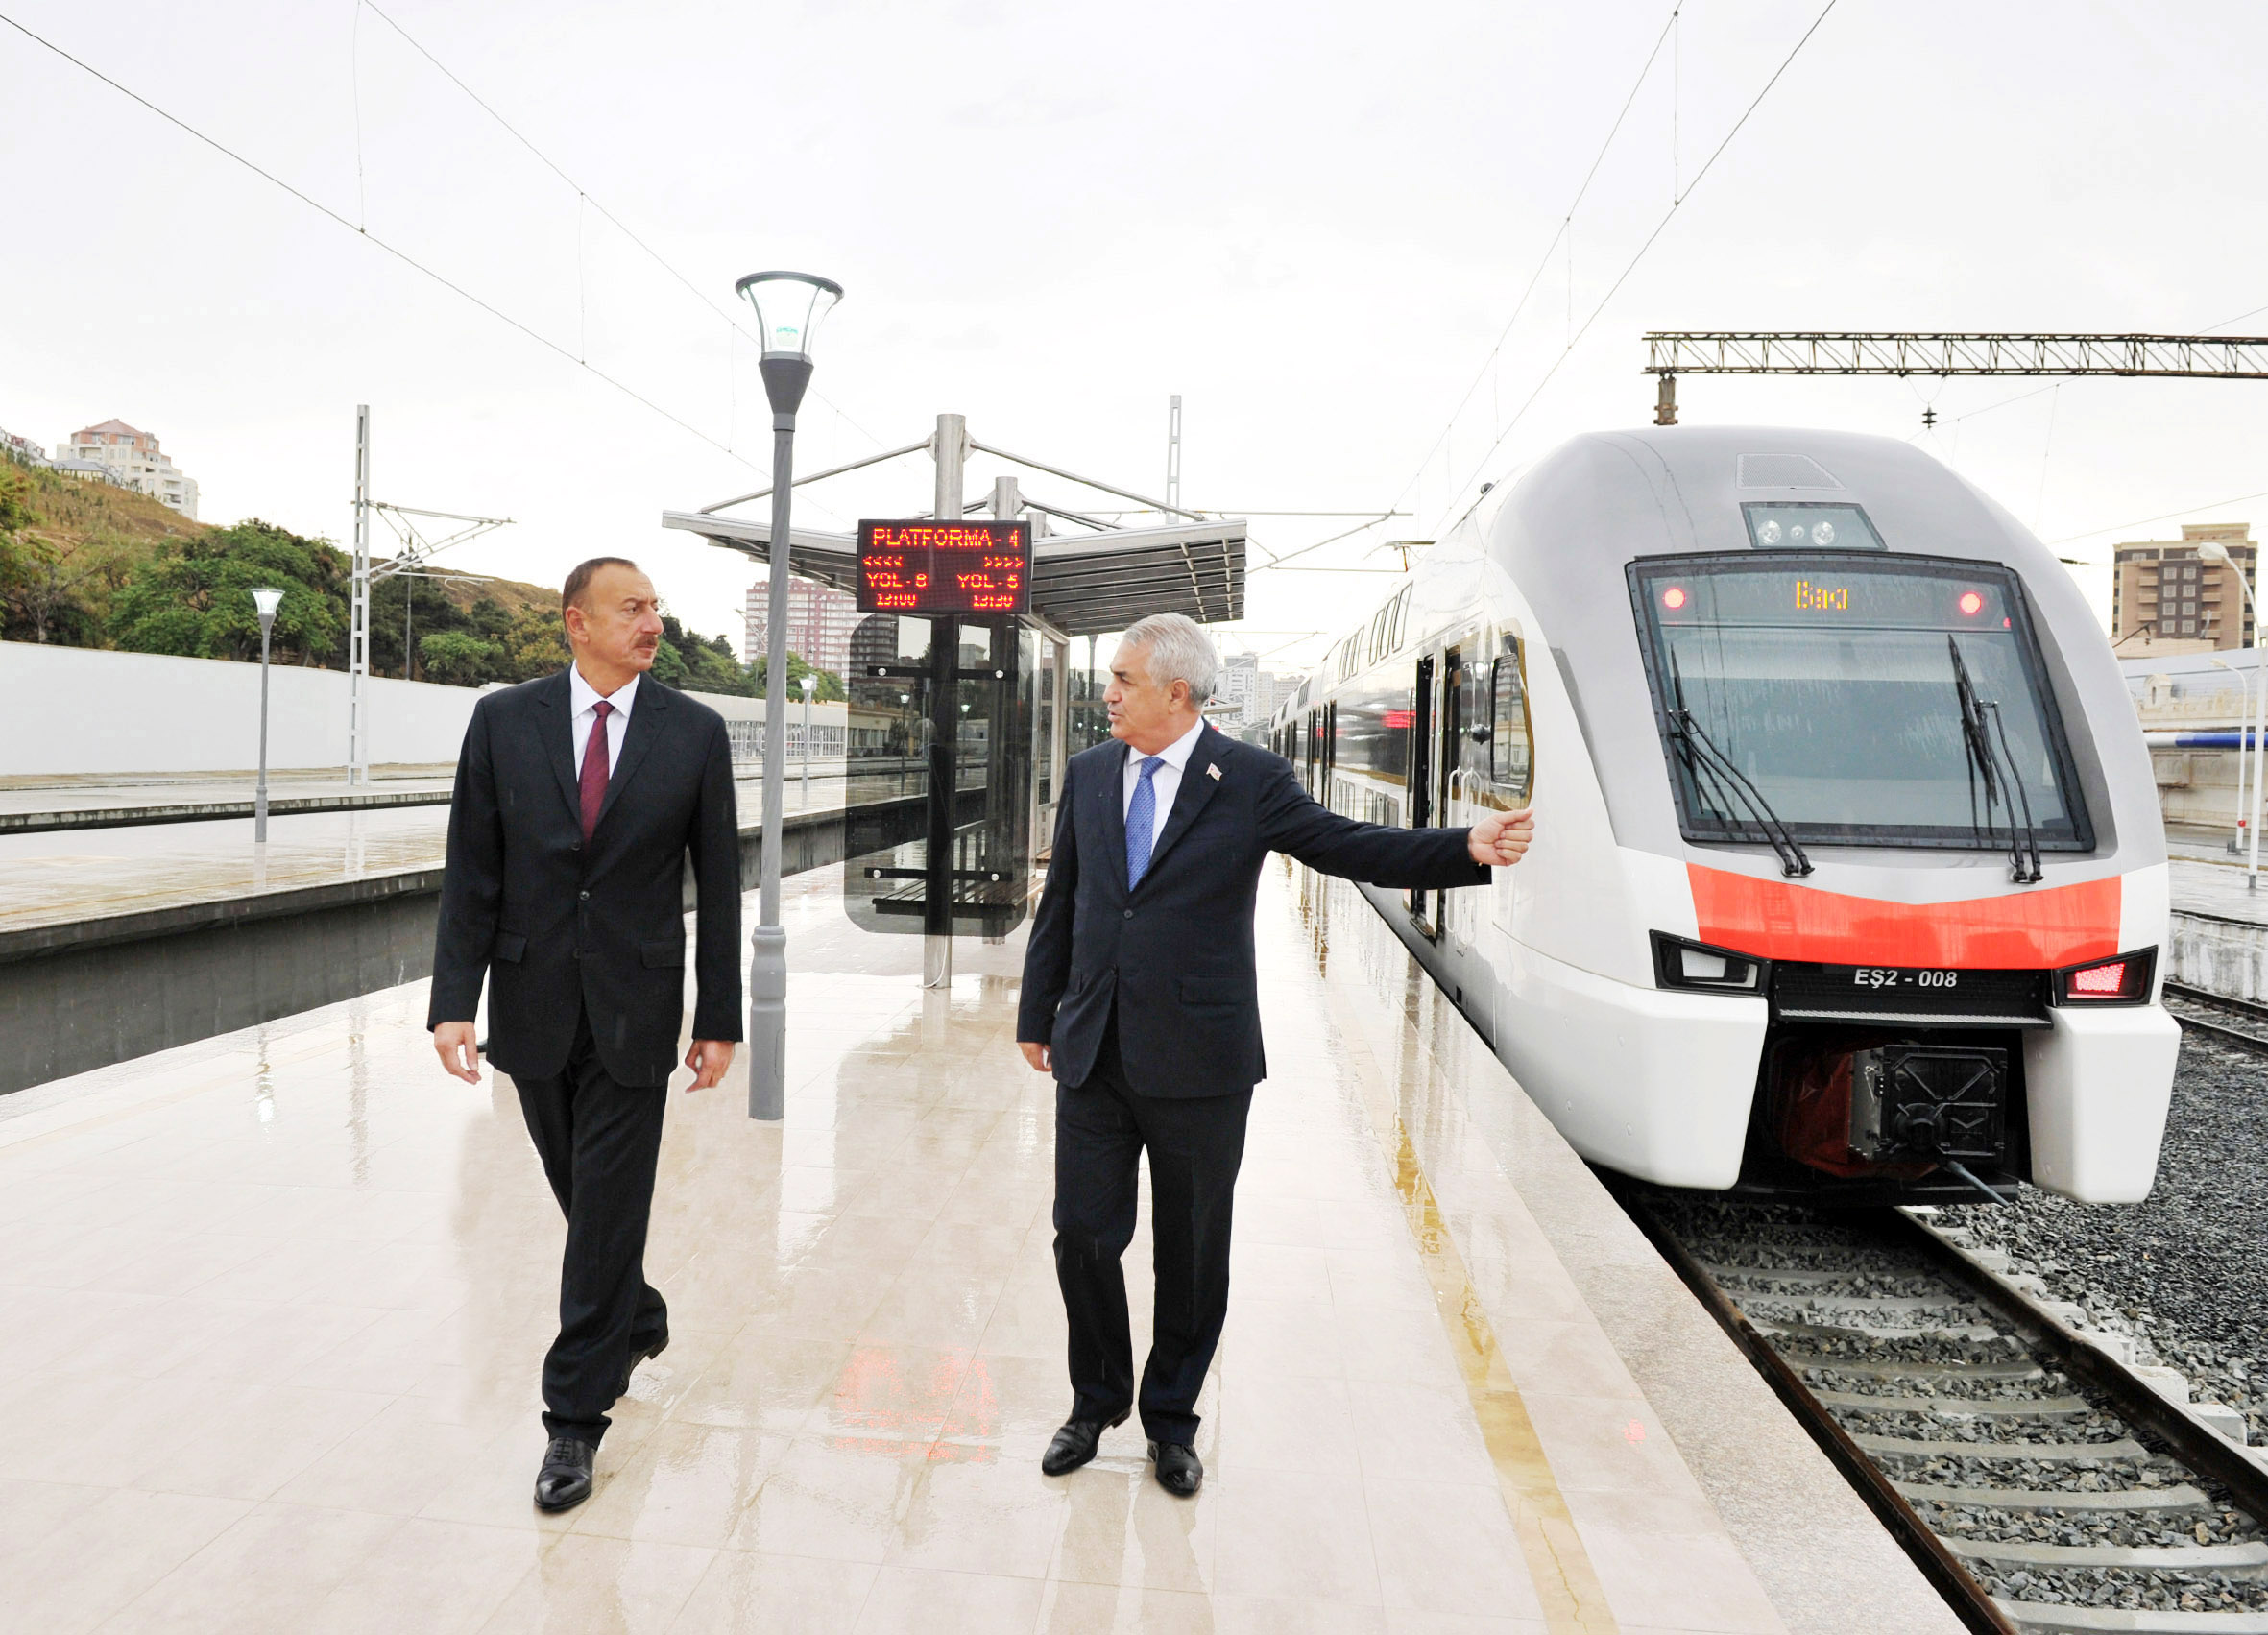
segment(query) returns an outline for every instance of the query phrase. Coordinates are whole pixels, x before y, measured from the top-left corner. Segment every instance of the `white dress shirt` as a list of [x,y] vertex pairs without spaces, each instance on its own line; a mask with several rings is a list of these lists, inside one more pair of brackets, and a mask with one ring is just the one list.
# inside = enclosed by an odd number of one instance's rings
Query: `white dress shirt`
[[[1184,769],[1206,724],[1200,719],[1185,734],[1158,753],[1164,763],[1150,776],[1155,799],[1152,833],[1153,846],[1168,821],[1175,800]],[[1142,762],[1146,757],[1129,745],[1123,773],[1122,806],[1122,819],[1129,809],[1140,780]]]
[[[571,709],[570,718],[572,764],[579,778],[592,724],[597,720],[594,708],[602,697],[583,677],[578,667],[570,667]],[[613,707],[607,721],[609,778],[619,761],[633,702],[641,677],[636,675],[619,689],[603,700]]]

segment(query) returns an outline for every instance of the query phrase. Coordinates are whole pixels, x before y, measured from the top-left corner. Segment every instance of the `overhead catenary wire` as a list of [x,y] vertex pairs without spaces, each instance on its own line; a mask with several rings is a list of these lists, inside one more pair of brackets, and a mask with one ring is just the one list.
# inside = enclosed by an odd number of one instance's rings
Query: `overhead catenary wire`
[[[2133,519],[2063,537],[2046,542],[2052,545],[2060,545],[2166,520],[2268,497],[2268,491],[2260,491],[2217,501],[2184,507],[2155,516]],[[2088,564],[2085,565],[2103,565],[2099,564]]]
[[333,208],[31,29],[12,15],[0,12],[0,22],[281,191],[432,281],[704,443],[755,470],[765,469],[618,378],[577,357],[573,351],[381,237],[363,228]]
[[[1464,492],[1552,381],[1560,367],[1591,328],[1675,218],[1683,202],[1690,198],[1836,7],[1840,0],[1828,0],[1777,67],[1695,174],[1693,181],[1668,207],[1614,280],[1508,421],[1501,428],[1468,476],[1453,490],[1443,515],[1455,514]],[[1407,485],[1396,503],[1410,492]]]
[[[578,254],[580,258],[581,209],[585,204],[604,219],[736,333],[748,334],[735,311],[719,303],[685,273],[629,227],[488,101],[373,0],[357,0],[357,13],[366,7],[509,135],[577,195],[578,206]],[[808,395],[827,407],[861,435],[880,446],[882,441],[814,389]]]
[[[1659,57],[1664,42],[1669,39],[1684,0],[1678,0],[1655,39],[1597,154],[1561,216],[1560,226],[1543,250],[1506,324],[1475,375],[1447,419],[1440,433],[1419,460],[1416,470],[1393,502],[1398,506],[1415,485],[1426,467],[1448,441],[1456,421],[1484,380],[1492,380],[1494,363],[1564,240],[1571,238],[1573,220]],[[1568,246],[1570,265],[1573,246]]]

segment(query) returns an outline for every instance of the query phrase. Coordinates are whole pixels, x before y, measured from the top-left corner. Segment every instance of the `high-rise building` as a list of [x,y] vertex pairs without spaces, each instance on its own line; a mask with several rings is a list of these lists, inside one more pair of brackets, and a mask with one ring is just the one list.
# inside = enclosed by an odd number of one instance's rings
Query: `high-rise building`
[[160,449],[157,438],[113,419],[77,431],[57,448],[57,462],[89,464],[105,468],[106,480],[149,495],[194,520],[198,510],[198,483],[181,472]]
[[1218,724],[1247,727],[1266,717],[1255,712],[1259,703],[1260,676],[1257,656],[1246,653],[1224,658],[1215,683],[1214,694],[1217,707],[1213,717]]
[[2233,649],[2250,645],[2254,627],[2250,604],[2230,566],[2202,560],[2197,547],[2204,541],[2216,541],[2226,550],[2233,567],[2256,592],[2256,549],[2246,523],[2184,525],[2180,541],[2135,541],[2115,546],[2111,619],[2114,644],[2140,637],[2161,650]]
[[[787,648],[810,665],[842,676],[849,661],[851,637],[859,621],[855,596],[793,575],[789,580]],[[745,601],[744,662],[755,663],[765,654],[768,642],[769,575],[751,585]]]

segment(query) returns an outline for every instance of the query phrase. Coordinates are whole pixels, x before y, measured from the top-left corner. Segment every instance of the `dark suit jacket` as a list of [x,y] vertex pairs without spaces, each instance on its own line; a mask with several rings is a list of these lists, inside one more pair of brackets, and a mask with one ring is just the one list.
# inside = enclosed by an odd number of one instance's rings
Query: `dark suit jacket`
[[1146,1096],[1197,1097],[1243,1092],[1267,1075],[1258,1006],[1253,925],[1257,882],[1266,854],[1278,850],[1320,871],[1387,886],[1441,889],[1487,883],[1490,872],[1470,858],[1465,829],[1407,830],[1361,823],[1329,812],[1303,789],[1287,760],[1266,750],[1235,742],[1207,726],[1193,748],[1172,806],[1140,885],[1128,893],[1122,781],[1128,747],[1117,740],[1086,750],[1069,761],[1047,880],[1029,937],[1020,1005],[1018,1040],[1050,1045],[1056,1079],[1075,1087],[1091,1074],[1115,1002],[1122,1060],[1128,1084]]
[[694,1038],[736,1042],[742,1037],[739,958],[739,847],[728,733],[716,711],[647,677],[639,684],[591,844],[582,838],[568,672],[483,696],[473,710],[455,779],[427,1024],[473,1020],[484,974],[490,977],[490,1058],[516,1077],[549,1077],[565,1068],[581,1010],[587,1010],[601,1066],[619,1084],[663,1085],[675,1065],[684,1007],[683,874],[689,850],[698,886]]

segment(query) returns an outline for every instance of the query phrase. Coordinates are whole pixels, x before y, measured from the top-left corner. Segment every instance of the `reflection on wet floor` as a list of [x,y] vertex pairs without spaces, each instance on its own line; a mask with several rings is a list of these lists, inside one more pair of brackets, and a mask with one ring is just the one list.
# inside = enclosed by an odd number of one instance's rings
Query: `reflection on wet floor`
[[[470,1089],[440,1074],[422,1027],[422,983],[0,1099],[0,1363],[23,1404],[0,1451],[0,1622],[30,1630],[1369,1630],[1779,1629],[1777,1619],[1554,1256],[1457,1110],[1477,1067],[1406,1021],[1411,968],[1387,940],[1341,934],[1326,977],[1287,874],[1270,868],[1261,905],[1261,964],[1274,1078],[1257,1095],[1238,1209],[1233,1311],[1200,1410],[1207,1487],[1185,1503],[1155,1486],[1133,1425],[1110,1432],[1094,1466],[1050,1481],[1036,1460],[1069,1403],[1051,1251],[1052,1090],[1012,1048],[1020,944],[962,943],[951,994],[922,993],[920,939],[864,936],[843,919],[832,870],[787,881],[792,1030],[785,1120],[749,1121],[743,1078],[671,1103],[647,1269],[672,1304],[672,1348],[639,1370],[602,1450],[594,1499],[561,1518],[533,1511],[540,1359],[551,1334],[562,1229],[504,1081]],[[1146,1223],[1127,1257],[1130,1288],[1149,1287]]]

